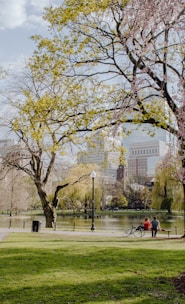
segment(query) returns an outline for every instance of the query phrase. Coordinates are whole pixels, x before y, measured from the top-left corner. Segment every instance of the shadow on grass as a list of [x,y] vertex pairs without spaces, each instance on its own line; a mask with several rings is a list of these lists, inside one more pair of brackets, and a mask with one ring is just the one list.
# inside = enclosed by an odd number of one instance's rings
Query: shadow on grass
[[0,270],[1,276],[0,283],[1,287],[0,294],[1,304],[25,304],[29,303],[40,304],[52,304],[110,303],[114,303],[125,304],[129,303],[146,304],[165,304],[184,303],[184,297],[177,294],[169,278],[181,271],[185,261],[181,251],[166,251],[139,249],[117,248],[82,247],[79,244],[76,248],[71,249],[71,247],[55,249],[57,248],[46,249],[32,248],[27,249],[23,248],[1,248],[0,261]]
[[[43,304],[69,304],[76,303],[74,304],[87,303],[108,303],[112,301],[111,303],[127,303],[148,304],[162,304],[166,303],[170,304],[177,300],[177,295],[172,292],[173,288],[169,284],[169,280],[165,278],[154,278],[149,281],[148,278],[132,277],[116,280],[111,280],[111,273],[110,275],[110,279],[88,283],[72,284],[61,283],[53,278],[53,283],[46,284],[43,286],[41,282],[37,282],[36,286],[24,286],[19,288],[5,289],[1,290],[0,294],[1,298],[1,304],[5,303],[12,304],[42,303]],[[183,298],[179,296],[179,301],[174,303],[182,303]]]

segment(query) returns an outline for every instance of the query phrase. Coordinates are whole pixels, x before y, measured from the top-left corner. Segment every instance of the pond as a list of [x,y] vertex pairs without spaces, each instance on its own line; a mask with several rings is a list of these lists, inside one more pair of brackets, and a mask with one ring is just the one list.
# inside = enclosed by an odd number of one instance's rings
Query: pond
[[[154,214],[150,214],[145,211],[145,213],[138,211],[131,213],[112,212],[111,210],[110,214],[103,214],[100,216],[95,216],[95,227],[96,231],[105,231],[120,232],[124,229],[129,227],[132,225],[138,225],[143,222],[144,219],[147,215],[151,220]],[[83,215],[77,216],[63,216],[59,215],[57,218],[57,230],[78,230],[84,231],[91,230],[92,219],[90,217]],[[9,228],[16,228],[31,229],[33,220],[37,220],[41,222],[41,227],[45,228],[45,220],[44,216],[34,216],[36,215],[28,216],[12,216],[12,217],[1,215],[0,218],[0,228],[4,227]],[[176,214],[169,215],[165,213],[162,213],[157,216],[160,222],[162,228],[171,230],[171,234],[180,234],[184,233],[184,214],[180,215]]]

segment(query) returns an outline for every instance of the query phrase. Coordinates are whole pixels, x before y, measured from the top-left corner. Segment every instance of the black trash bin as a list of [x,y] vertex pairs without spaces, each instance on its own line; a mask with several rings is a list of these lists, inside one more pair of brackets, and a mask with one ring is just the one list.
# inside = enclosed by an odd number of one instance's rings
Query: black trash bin
[[40,227],[41,222],[40,221],[36,221],[36,220],[32,222],[32,232],[38,232]]

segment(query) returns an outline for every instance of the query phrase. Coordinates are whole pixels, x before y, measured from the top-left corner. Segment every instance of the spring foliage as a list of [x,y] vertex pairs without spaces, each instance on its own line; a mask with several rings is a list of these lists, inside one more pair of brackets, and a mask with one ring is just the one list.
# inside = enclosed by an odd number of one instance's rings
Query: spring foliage
[[184,5],[182,1],[144,1],[140,0],[120,1],[78,1],[64,1],[59,7],[46,9],[44,18],[49,22],[50,36],[46,38],[38,36],[33,37],[37,44],[37,50],[31,67],[37,69],[43,69],[44,73],[52,73],[52,79],[60,79],[61,75],[78,79],[78,83],[83,83],[83,89],[88,88],[85,93],[93,109],[100,115],[104,114],[104,120],[93,121],[93,127],[97,128],[101,126],[119,124],[127,121],[140,124],[147,123],[165,129],[177,137],[183,150],[184,140],[180,112],[184,122],[184,56],[185,52],[184,41]]

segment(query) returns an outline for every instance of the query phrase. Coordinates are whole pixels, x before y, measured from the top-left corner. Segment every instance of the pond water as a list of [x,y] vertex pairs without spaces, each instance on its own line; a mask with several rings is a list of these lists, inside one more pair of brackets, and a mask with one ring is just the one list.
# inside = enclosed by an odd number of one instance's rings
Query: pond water
[[[143,222],[144,218],[148,215],[151,220],[153,215],[137,211],[132,214],[123,213],[123,214],[115,212],[110,212],[110,214],[103,214],[100,216],[95,216],[95,227],[96,231],[107,231],[118,232],[133,225],[138,225]],[[79,216],[57,216],[57,230],[77,230],[86,231],[91,229],[92,219],[83,215]],[[41,222],[41,227],[45,228],[45,220],[44,216],[21,216],[17,217],[13,216],[12,217],[1,215],[0,218],[0,228],[4,227],[9,228],[16,228],[31,229],[33,220],[37,220]],[[172,234],[180,234],[184,233],[184,215],[172,214],[174,215],[168,215],[163,213],[158,215],[158,219],[160,220],[161,228],[172,230],[171,231]]]

